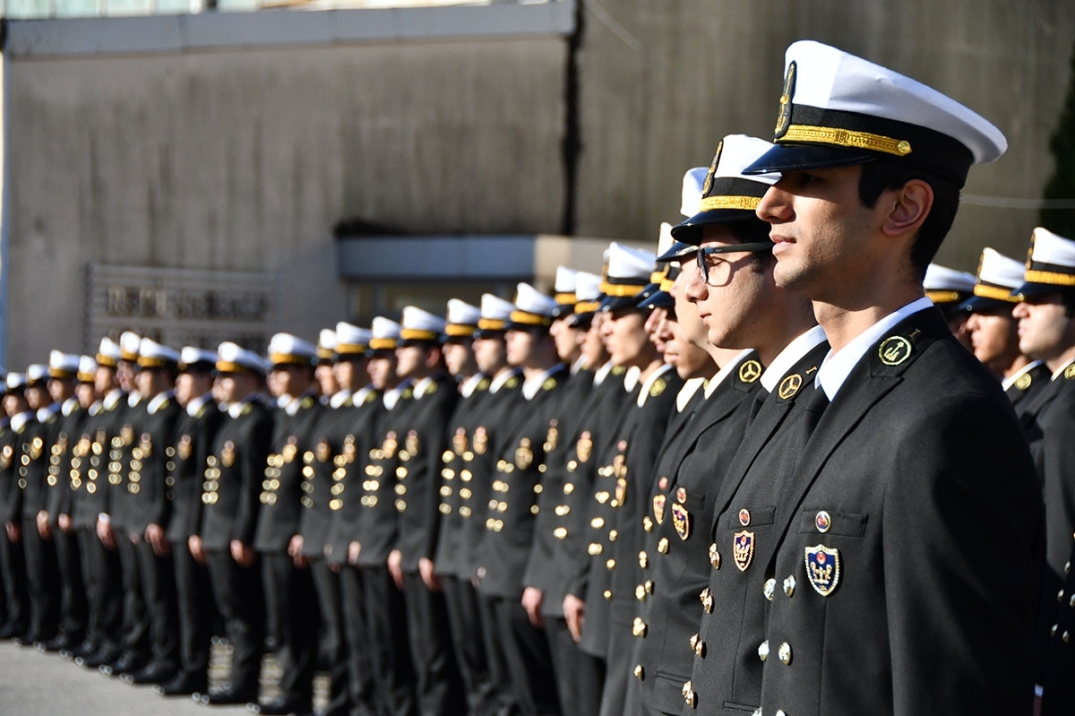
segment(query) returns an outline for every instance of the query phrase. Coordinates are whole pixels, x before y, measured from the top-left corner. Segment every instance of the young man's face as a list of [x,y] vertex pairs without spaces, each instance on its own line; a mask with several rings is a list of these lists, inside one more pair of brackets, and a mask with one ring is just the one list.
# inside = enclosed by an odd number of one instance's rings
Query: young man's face
[[[755,347],[756,328],[763,313],[760,307],[778,290],[774,282],[771,263],[762,269],[754,265],[754,256],[746,252],[719,253],[705,256],[708,268],[708,281],[696,265],[685,267],[681,275],[686,277],[685,294],[696,306],[698,315],[707,330],[707,340],[713,346],[729,349],[743,349]],[[704,227],[702,248],[730,246],[740,243],[727,226],[709,225]]]
[[974,356],[984,364],[990,364],[1000,361],[1012,362],[1019,353],[1018,322],[1004,307],[993,310],[971,313],[966,322],[966,329]]
[[602,325],[606,318],[606,314],[598,312],[594,315],[589,328],[584,338],[582,346],[582,353],[586,366],[592,370],[596,370],[608,360],[608,355],[604,342]]
[[445,364],[449,373],[453,376],[463,375],[472,366],[471,353],[471,342],[468,338],[467,340],[453,340],[445,344],[443,348]]
[[1047,360],[1057,357],[1073,344],[1073,330],[1075,319],[1068,316],[1060,292],[1054,292],[1037,296],[1031,296],[1014,307],[1013,315],[1018,321],[1019,348],[1021,352],[1032,357]]
[[95,378],[95,388],[97,393],[103,397],[116,388],[117,383],[114,369],[101,365],[96,369]]
[[490,376],[506,362],[506,348],[504,340],[499,337],[486,337],[475,339],[473,346],[475,361],[479,370]]
[[97,396],[94,387],[93,383],[85,382],[79,382],[75,388],[75,394],[81,407],[88,409],[95,401]]
[[372,387],[377,390],[383,390],[388,386],[394,383],[394,378],[396,370],[396,361],[394,353],[384,352],[378,352],[369,358],[366,366]]
[[568,318],[571,314],[556,319],[551,326],[549,332],[555,343],[557,353],[561,361],[571,360],[583,340],[583,333],[568,323]]
[[327,362],[320,362],[315,369],[315,379],[318,384],[321,395],[330,396],[334,394],[340,389],[335,374],[334,363]]
[[646,353],[650,345],[645,328],[645,315],[636,309],[630,308],[616,311],[610,311],[602,325],[603,337],[611,359],[615,365],[636,365],[640,357]]
[[534,353],[536,348],[537,338],[534,332],[527,330],[508,330],[505,335],[506,355],[508,363],[513,366],[521,366],[526,364]]
[[798,292],[814,300],[837,300],[847,293],[853,292],[873,275],[877,254],[893,247],[871,240],[880,230],[884,214],[891,209],[881,196],[873,209],[863,206],[859,197],[858,185],[862,167],[857,166],[786,172],[778,182],[767,191],[756,211],[758,217],[771,224],[770,236],[774,242],[773,254],[777,261],[774,274],[777,286]]
[[423,346],[417,344],[401,345],[396,350],[396,373],[400,378],[405,379],[416,375],[425,367],[429,354],[429,349]]

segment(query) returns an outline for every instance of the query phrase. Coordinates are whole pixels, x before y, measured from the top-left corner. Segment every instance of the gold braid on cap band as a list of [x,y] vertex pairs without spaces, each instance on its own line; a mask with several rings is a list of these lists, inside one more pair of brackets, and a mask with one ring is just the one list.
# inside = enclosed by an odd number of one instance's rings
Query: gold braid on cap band
[[535,326],[547,326],[551,324],[551,317],[548,317],[533,313],[517,310],[511,312],[510,317],[511,322],[516,323]]
[[80,382],[87,383],[95,381],[95,373],[84,373],[80,372],[76,374],[76,379]]
[[709,211],[723,209],[730,209],[754,211],[760,202],[760,197],[744,196],[711,196],[702,199],[700,206],[700,211]]
[[446,335],[454,337],[465,337],[470,336],[475,332],[476,328],[475,326],[466,324],[447,324],[445,331]]
[[140,367],[147,368],[160,368],[166,366],[166,361],[164,358],[152,357],[140,357],[137,359],[137,363]]
[[344,354],[348,355],[363,354],[366,352],[366,346],[361,344],[338,343],[334,352],[338,355]]
[[306,365],[311,362],[311,357],[307,356],[281,353],[272,353],[269,357],[272,364],[276,365],[279,364]]
[[975,287],[973,292],[975,296],[1015,303],[1019,302],[1018,298],[1011,295],[1011,289],[991,285],[982,283],[978,283]]
[[882,152],[902,157],[912,153],[912,148],[910,142],[870,133],[829,127],[805,125],[790,125],[783,136],[776,140],[778,144],[793,142],[799,142],[831,145]]
[[317,357],[322,360],[334,360],[336,356],[335,351],[331,349],[319,346],[317,349]]
[[249,373],[253,372],[250,367],[231,361],[217,361],[216,366],[216,370],[222,373]]
[[573,292],[562,292],[556,294],[554,298],[557,303],[563,305],[574,305],[577,300],[576,294]]
[[619,284],[613,284],[606,281],[602,283],[600,288],[601,292],[607,296],[616,297],[634,297],[646,287],[643,285]]
[[959,292],[955,291],[933,290],[925,290],[925,296],[935,303],[950,303],[959,301],[961,296]]
[[575,314],[581,314],[595,312],[600,308],[600,301],[581,301],[575,305]]
[[439,339],[440,334],[436,331],[420,329],[404,328],[401,331],[401,339],[407,341],[435,341]]
[[138,354],[127,351],[121,351],[121,360],[129,362],[136,362],[138,358]]
[[117,362],[114,358],[105,355],[99,352],[96,356],[96,361],[99,366],[105,366],[103,367],[113,368],[117,367]]
[[505,329],[505,321],[498,319],[481,318],[478,322],[478,326],[479,330],[488,331],[501,331]]
[[1062,286],[1075,286],[1075,275],[1032,269],[1026,269],[1024,280],[1029,283],[1037,283]]
[[395,349],[397,346],[397,340],[394,338],[372,338],[369,343],[370,350],[384,350]]
[[68,379],[76,376],[76,372],[55,368],[49,368],[48,373],[49,377],[57,379]]

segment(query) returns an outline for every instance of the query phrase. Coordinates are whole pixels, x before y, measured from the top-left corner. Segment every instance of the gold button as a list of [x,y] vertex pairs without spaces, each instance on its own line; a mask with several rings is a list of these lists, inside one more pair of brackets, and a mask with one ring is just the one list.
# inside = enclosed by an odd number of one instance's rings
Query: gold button
[[553,532],[554,536],[558,539],[562,540],[566,538],[568,534],[568,530],[563,527],[557,527]]
[[648,569],[648,557],[647,552],[643,551],[639,553],[639,564],[642,569]]
[[699,597],[706,614],[712,613],[714,603],[714,599],[712,595],[711,590],[707,587],[700,593]]
[[790,645],[786,642],[783,642],[779,648],[778,655],[782,663],[786,665],[790,664],[792,657],[792,653]]
[[641,681],[644,680],[644,670],[642,665],[636,665],[633,671],[634,676]]
[[643,527],[646,532],[652,532],[654,525],[652,520],[648,515],[643,518]]
[[786,594],[789,598],[792,597],[796,586],[796,581],[794,576],[788,576],[783,582],[783,587]]
[[635,594],[637,601],[645,601],[647,594],[643,585],[636,586]]
[[712,543],[709,548],[709,556],[712,567],[716,570],[719,570],[721,565],[721,556],[718,550],[716,543]]
[[669,551],[669,541],[667,537],[662,537],[659,541],[657,547],[657,551],[662,554],[667,554]]
[[699,640],[694,647],[695,654],[699,658],[704,659],[706,654],[706,645],[704,641]]
[[691,680],[684,683],[682,690],[682,694],[687,705],[692,709],[697,707],[697,694],[694,692]]
[[645,591],[651,595],[655,592],[654,591],[655,584],[653,580],[647,580],[644,584]]
[[763,591],[765,598],[769,601],[773,601],[775,595],[776,583],[776,579],[770,578],[765,582],[764,586]]
[[603,595],[606,600],[607,601],[611,601],[613,596],[611,590],[604,590]]
[[608,559],[606,562],[606,567],[609,571],[613,571],[616,565],[616,563],[615,559]]
[[636,637],[641,638],[645,638],[647,630],[647,626],[640,617],[635,617],[632,626],[632,634]]
[[758,654],[759,658],[763,663],[767,660],[770,650],[768,641],[766,640],[761,643],[758,648]]

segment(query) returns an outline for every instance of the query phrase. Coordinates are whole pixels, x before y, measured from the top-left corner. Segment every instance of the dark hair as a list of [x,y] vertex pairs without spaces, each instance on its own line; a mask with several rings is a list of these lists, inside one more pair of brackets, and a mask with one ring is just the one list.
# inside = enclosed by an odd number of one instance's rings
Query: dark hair
[[1061,300],[1065,310],[1065,317],[1070,318],[1075,317],[1075,291],[1069,290],[1063,290],[1060,292],[1061,296]]
[[941,243],[951,228],[959,206],[960,188],[951,182],[917,168],[902,165],[883,159],[863,164],[859,182],[859,197],[864,207],[873,208],[883,191],[899,189],[913,179],[919,179],[929,184],[934,192],[934,202],[925,220],[919,228],[911,249],[910,260],[919,280],[924,279],[926,269],[936,254]]

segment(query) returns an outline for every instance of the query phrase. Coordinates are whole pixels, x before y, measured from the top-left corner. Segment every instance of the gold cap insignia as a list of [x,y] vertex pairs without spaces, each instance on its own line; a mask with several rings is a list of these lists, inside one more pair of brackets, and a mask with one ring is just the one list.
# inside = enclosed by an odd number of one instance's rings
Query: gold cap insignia
[[797,373],[786,377],[782,380],[778,388],[778,395],[781,400],[788,400],[796,395],[803,385],[803,379],[801,375]]
[[763,370],[761,364],[756,360],[751,359],[743,363],[739,368],[738,375],[741,382],[750,384],[756,381],[761,377]]
[[789,63],[785,79],[783,93],[780,99],[780,105],[775,130],[775,138],[778,139],[785,135],[790,125],[792,108],[792,99],[795,87],[797,67],[796,62]]
[[[1026,390],[1032,383],[1032,378],[1031,374],[1027,373],[1018,378],[1015,383],[1015,387],[1020,390]],[[1069,366],[1068,370],[1065,371],[1065,377],[1070,378],[1067,374],[1070,370],[1072,366]]]

